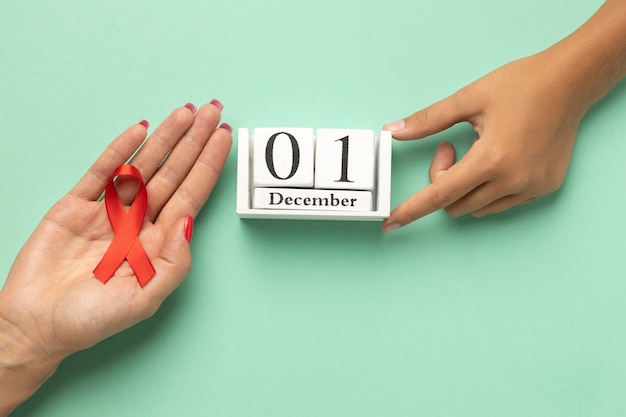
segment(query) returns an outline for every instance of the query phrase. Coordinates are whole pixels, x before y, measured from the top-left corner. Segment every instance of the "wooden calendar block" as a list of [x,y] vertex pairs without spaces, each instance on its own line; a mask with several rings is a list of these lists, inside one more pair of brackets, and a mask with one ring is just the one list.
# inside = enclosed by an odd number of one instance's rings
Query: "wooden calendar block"
[[315,157],[315,188],[332,189],[373,190],[375,182],[375,169],[376,163],[375,138],[374,131],[368,130],[331,129],[317,129]]
[[[374,136],[373,189],[361,190],[330,188],[313,188],[315,179],[303,186],[286,186],[280,177],[290,176],[294,163],[294,150],[292,138],[285,134],[276,136],[268,154],[274,157],[269,165],[266,159],[270,138],[278,133],[287,132],[293,136],[298,145],[298,158],[302,158],[301,152],[305,142],[299,142],[302,136],[310,138],[313,129],[256,129],[252,135],[247,128],[240,128],[238,132],[237,171],[237,214],[242,218],[276,219],[338,220],[379,221],[389,216],[390,211],[391,163],[391,133],[386,131],[380,132],[380,136]],[[338,129],[333,131],[335,137],[328,133],[328,144],[339,146],[335,151],[344,152],[344,146],[348,153],[347,164],[345,170],[340,166],[334,170],[336,178],[330,176],[335,188],[335,180],[341,180],[344,173],[348,182],[360,179],[362,175],[358,174],[353,178],[352,154],[361,152],[350,147],[353,138],[360,137],[357,130]],[[263,161],[268,172],[272,166],[279,178],[270,179],[271,185],[258,185],[254,182],[263,176],[255,174],[255,169],[263,168]],[[333,165],[321,155],[322,164],[315,160],[315,177]],[[290,163],[279,167],[278,159],[287,159]],[[323,138],[327,129],[319,129],[317,135]],[[317,138],[314,136],[311,141],[312,147],[316,147]],[[297,171],[301,170],[300,159]],[[367,156],[357,159],[366,160]],[[279,146],[287,148],[280,150]],[[311,155],[315,151],[310,149]]]
[[309,128],[258,128],[254,130],[253,155],[253,183],[255,187],[314,187],[314,138],[313,129]]
[[301,210],[342,211],[372,211],[372,193],[368,191],[338,190],[304,189],[294,188],[255,188],[253,194],[253,208],[262,209]]

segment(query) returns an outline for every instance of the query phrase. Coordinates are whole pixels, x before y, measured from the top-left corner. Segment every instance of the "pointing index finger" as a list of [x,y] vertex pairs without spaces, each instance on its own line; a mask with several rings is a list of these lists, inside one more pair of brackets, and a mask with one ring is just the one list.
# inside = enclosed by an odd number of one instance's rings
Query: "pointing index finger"
[[469,153],[465,158],[453,166],[427,186],[417,192],[395,208],[383,223],[383,230],[389,232],[408,224],[437,210],[448,207],[479,186],[487,181],[484,171],[477,168],[478,164],[472,164]]

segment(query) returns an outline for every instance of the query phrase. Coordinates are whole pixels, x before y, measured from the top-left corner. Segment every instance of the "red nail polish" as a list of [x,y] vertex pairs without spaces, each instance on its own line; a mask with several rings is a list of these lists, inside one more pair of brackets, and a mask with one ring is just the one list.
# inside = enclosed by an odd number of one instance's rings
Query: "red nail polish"
[[185,239],[189,242],[191,242],[193,236],[194,222],[194,218],[190,216],[185,217],[184,230]]
[[219,100],[215,99],[214,99],[210,101],[210,105],[211,104],[215,106],[221,111],[222,111],[224,106],[223,105]]
[[191,103],[186,103],[184,107],[188,109],[194,114],[195,114],[197,110],[196,106]]
[[232,134],[233,130],[232,126],[231,126],[227,123],[223,122],[219,127],[220,128],[222,128],[226,130],[230,133]]
[[149,122],[145,120],[141,120],[141,121],[137,123],[143,126],[147,129],[149,128]]

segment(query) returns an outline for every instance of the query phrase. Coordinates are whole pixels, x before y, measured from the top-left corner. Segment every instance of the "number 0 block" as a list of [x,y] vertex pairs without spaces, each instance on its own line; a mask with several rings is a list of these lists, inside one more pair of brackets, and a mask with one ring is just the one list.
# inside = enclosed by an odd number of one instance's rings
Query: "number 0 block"
[[311,188],[314,184],[314,138],[313,129],[309,128],[257,128],[254,133],[253,183],[255,187],[269,186],[274,187],[302,187]]
[[315,136],[312,128],[256,128],[252,136],[247,128],[239,128],[238,133],[237,203],[236,213],[243,218],[333,220],[361,220],[380,221],[390,215],[391,154],[391,132],[382,131],[378,137],[373,131],[345,129],[318,129]]

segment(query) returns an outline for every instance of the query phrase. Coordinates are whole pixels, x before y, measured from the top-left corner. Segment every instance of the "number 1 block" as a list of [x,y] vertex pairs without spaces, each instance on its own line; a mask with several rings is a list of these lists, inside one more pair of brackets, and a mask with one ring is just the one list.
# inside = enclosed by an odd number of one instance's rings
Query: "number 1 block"
[[375,174],[375,153],[374,132],[370,130],[324,129],[317,129],[315,163],[315,188],[332,189],[374,190]]

